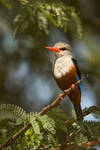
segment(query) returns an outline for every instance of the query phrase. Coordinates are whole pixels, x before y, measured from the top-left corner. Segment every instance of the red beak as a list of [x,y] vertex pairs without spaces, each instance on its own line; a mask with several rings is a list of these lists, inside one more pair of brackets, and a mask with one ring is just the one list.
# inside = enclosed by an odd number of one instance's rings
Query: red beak
[[56,53],[60,52],[60,49],[55,47],[44,47],[47,48],[49,50],[50,50]]

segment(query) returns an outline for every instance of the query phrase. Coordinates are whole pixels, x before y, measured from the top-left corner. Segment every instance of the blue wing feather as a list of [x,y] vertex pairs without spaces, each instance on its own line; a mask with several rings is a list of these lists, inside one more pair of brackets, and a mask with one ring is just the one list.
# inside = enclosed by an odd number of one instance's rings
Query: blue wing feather
[[[76,67],[77,75],[77,80],[80,80],[81,78],[81,73],[78,67],[78,65],[76,59],[72,58],[72,61],[75,67]],[[81,82],[79,85],[80,92],[81,94]]]
[[[77,74],[77,79],[79,82],[80,79],[78,75]],[[81,93],[81,82],[79,85],[80,91]]]

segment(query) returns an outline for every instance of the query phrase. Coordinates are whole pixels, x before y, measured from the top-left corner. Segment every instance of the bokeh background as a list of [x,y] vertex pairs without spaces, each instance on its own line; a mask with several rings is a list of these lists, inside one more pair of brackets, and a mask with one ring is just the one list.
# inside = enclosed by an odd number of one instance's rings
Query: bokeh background
[[[61,92],[53,78],[52,73],[52,63],[56,57],[53,54],[45,49],[45,46],[53,46],[57,42],[63,41],[70,43],[73,49],[73,56],[78,60],[79,66],[83,76],[87,74],[89,75],[88,79],[82,83],[82,108],[88,107],[94,105],[100,105],[100,0],[71,0],[73,1],[67,0],[63,1],[66,5],[74,6],[78,10],[82,25],[83,30],[83,34],[80,40],[76,34],[76,30],[75,25],[71,22],[68,26],[67,32],[65,34],[61,29],[55,28],[51,24],[50,33],[47,37],[44,33],[40,34],[37,30],[30,34],[26,33],[25,35],[21,34],[15,38],[13,37],[15,27],[13,21],[15,16],[18,12],[20,8],[17,1],[9,1],[13,8],[7,8],[0,1],[0,103],[9,103],[18,105],[25,109],[27,112],[33,111],[37,112],[57,98],[58,94]],[[62,102],[60,106],[62,110],[70,114],[72,113],[72,105],[70,101],[66,97]],[[35,26],[32,27],[35,28]]]

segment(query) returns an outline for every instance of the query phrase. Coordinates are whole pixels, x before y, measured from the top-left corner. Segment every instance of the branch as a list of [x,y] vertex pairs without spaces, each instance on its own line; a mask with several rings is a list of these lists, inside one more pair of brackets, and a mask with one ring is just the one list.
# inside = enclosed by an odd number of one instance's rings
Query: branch
[[[82,115],[84,117],[88,115],[95,110],[97,110],[97,107],[96,106],[92,106],[90,107],[89,108],[89,109],[83,112]],[[77,119],[73,119],[65,121],[66,125],[67,129],[68,128],[78,119],[76,118]]]
[[[13,144],[13,143],[19,136],[23,135],[23,133],[27,130],[32,127],[31,124],[32,123],[28,123],[26,126],[21,129],[16,133],[9,138],[5,143],[0,145],[0,150],[2,150],[2,148],[7,147]],[[57,107],[62,100],[59,96],[58,98],[49,105],[43,108],[39,113],[41,115],[45,114],[47,112],[52,109],[52,108]],[[62,94],[62,98],[63,98],[73,91],[74,90],[71,86],[69,89],[65,90]],[[75,88],[84,80],[89,76],[87,74],[87,76],[76,82],[74,85]]]
[[[95,146],[96,144],[100,144],[100,137],[95,140],[89,141],[83,144],[81,145],[83,146],[77,146],[77,149],[86,150],[87,150],[87,148],[91,146]],[[66,147],[66,143],[65,146],[55,147],[51,150],[75,150],[76,149],[76,145],[74,144],[67,146]],[[43,149],[46,150],[50,150],[48,149]]]
[[[89,141],[85,143],[81,146],[77,146],[77,150],[78,149],[82,148],[80,149],[85,150],[90,146],[95,146],[96,144],[100,144],[100,137],[99,137],[95,140]],[[73,144],[74,145],[66,146],[63,148],[61,147],[57,150],[74,150],[75,149],[75,145]],[[53,150],[55,150],[54,148]]]
[[86,150],[87,147],[97,145],[95,144],[100,144],[100,136],[98,139],[90,141],[87,142],[82,145],[83,150]]

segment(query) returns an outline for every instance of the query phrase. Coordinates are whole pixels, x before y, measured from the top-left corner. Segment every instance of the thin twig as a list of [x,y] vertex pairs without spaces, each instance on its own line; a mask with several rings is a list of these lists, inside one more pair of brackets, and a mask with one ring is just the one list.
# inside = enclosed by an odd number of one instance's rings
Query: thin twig
[[[88,115],[92,112],[98,108],[96,106],[92,106],[90,107],[89,108],[89,109],[82,113],[83,118],[84,117]],[[71,126],[77,119],[78,118],[74,119],[74,118],[66,121],[65,122],[67,128]]]
[[95,144],[100,144],[100,137],[95,140],[89,141],[83,144],[82,146],[83,150],[86,150],[87,147],[97,145]]
[[[23,135],[23,133],[27,130],[32,127],[31,124],[32,123],[28,123],[26,126],[21,129],[16,133],[9,138],[5,143],[0,145],[0,150],[2,150],[2,148],[7,147],[13,144],[13,143],[19,136]],[[39,113],[41,115],[45,114],[47,112],[58,105],[59,105],[59,103],[63,100],[59,97],[49,105],[43,108]],[[63,98],[73,91],[73,88],[72,87],[66,90],[62,93],[62,98]],[[84,80],[89,76],[87,76],[78,81],[74,84],[74,87],[76,87]]]
[[[100,137],[97,138],[97,139],[90,141],[89,141],[85,143],[81,146],[77,146],[77,149],[80,148],[83,150],[86,150],[89,146],[93,146],[97,144],[100,144]],[[71,144],[73,145],[66,146],[62,149],[62,147],[59,148],[59,150],[73,150],[75,149],[75,144]]]

